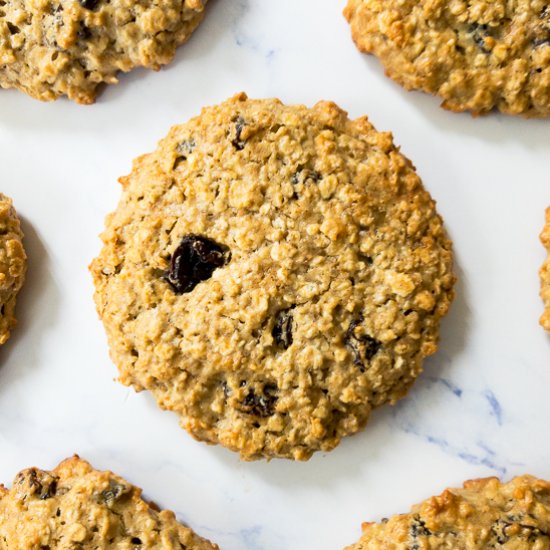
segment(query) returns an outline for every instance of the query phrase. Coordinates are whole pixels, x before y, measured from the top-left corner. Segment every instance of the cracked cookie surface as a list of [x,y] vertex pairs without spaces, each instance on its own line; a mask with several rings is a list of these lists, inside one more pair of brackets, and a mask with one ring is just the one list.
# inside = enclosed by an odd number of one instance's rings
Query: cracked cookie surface
[[141,490],[109,471],[96,471],[85,461],[76,456],[64,461],[52,471],[45,471],[35,468],[24,470],[17,475],[9,491],[0,484],[0,550],[71,550],[77,548],[112,549],[217,550],[217,546],[196,535],[191,529],[177,522],[173,512],[161,511],[141,498]]
[[98,86],[103,83],[116,84],[118,72],[127,72],[136,67],[144,67],[156,70],[171,61],[178,46],[188,39],[203,17],[205,0],[0,0],[0,88],[17,88],[40,100],[53,100],[64,95],[79,103],[88,104],[95,100]]
[[540,236],[541,241],[548,252],[548,256],[540,269],[541,289],[540,293],[544,303],[545,310],[540,320],[541,325],[547,330],[550,331],[550,206],[546,211],[546,224]]
[[550,483],[525,475],[503,484],[496,477],[467,481],[462,489],[447,489],[440,495],[429,499],[413,507],[411,513],[396,516],[383,520],[381,524],[363,523],[363,535],[358,543],[346,548],[346,550],[448,550],[481,550],[495,548],[506,550],[544,550],[550,548]]
[[23,236],[19,219],[13,206],[11,199],[0,193],[0,345],[5,343],[8,339],[12,330],[16,324],[15,310],[16,304],[16,297],[24,282],[27,260],[22,242]]
[[453,111],[470,111],[476,115],[496,109],[508,114],[541,117],[550,117],[550,6],[546,0],[386,0],[349,0],[344,13],[350,24],[354,41],[361,51],[374,54],[381,60],[387,75],[409,90],[420,90],[440,96],[443,100],[442,106]]
[[305,460],[315,451],[333,449],[344,436],[355,433],[365,425],[372,409],[403,397],[420,372],[424,357],[436,352],[440,320],[453,297],[452,248],[430,195],[426,192],[411,163],[395,147],[390,133],[378,133],[364,116],[352,122],[334,103],[321,102],[312,108],[282,105],[278,100],[252,100],[242,93],[220,105],[204,109],[200,116],[172,129],[155,152],[136,159],[131,175],[121,179],[124,193],[116,211],[107,218],[101,253],[92,264],[97,310],[106,328],[111,354],[124,384],[151,391],[161,407],[177,412],[183,425],[195,438],[239,451],[244,459],[283,457]]

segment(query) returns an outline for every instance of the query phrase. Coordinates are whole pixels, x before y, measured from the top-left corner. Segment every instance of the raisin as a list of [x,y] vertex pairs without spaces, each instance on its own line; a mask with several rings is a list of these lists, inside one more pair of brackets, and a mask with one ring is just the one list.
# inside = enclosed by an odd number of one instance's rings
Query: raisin
[[[295,186],[299,184],[304,185],[309,182],[317,183],[322,179],[322,175],[319,172],[305,168],[304,165],[299,164],[295,172],[291,175],[291,183]],[[297,200],[299,197],[299,195],[295,190],[291,199]]]
[[310,170],[303,167],[301,164],[291,178],[292,185],[296,185],[300,183],[305,183],[310,180],[316,183],[322,179],[322,175],[318,172],[314,170]]
[[292,345],[293,341],[292,331],[293,319],[292,315],[290,311],[294,306],[292,307],[281,311],[278,313],[275,324],[272,330],[272,335],[277,345],[281,348],[286,350]]
[[506,531],[512,524],[501,519],[499,519],[492,525],[491,529],[496,538],[497,542],[500,544],[504,544],[509,541],[509,537],[506,532]]
[[538,47],[544,45],[550,45],[550,6],[545,6],[541,12],[540,17],[542,21],[541,25],[537,31],[537,35],[533,41],[533,46]]
[[[521,517],[511,515],[504,519],[499,519],[492,525],[491,530],[499,544],[504,544],[513,539],[518,539],[529,542],[535,542],[542,537],[548,538],[549,534],[534,526],[523,523]],[[523,519],[528,521],[528,517]]]
[[82,7],[86,9],[91,11],[95,10],[98,6],[100,2],[100,0],[79,0]]
[[177,168],[177,166],[187,159],[189,155],[193,152],[196,147],[196,142],[192,137],[191,139],[185,140],[178,144],[176,148],[177,157],[174,162],[173,169]]
[[253,388],[250,389],[243,400],[239,404],[239,410],[243,413],[261,417],[264,418],[273,415],[275,411],[275,406],[278,399],[276,393],[278,389],[276,385],[268,383],[264,385],[261,393],[257,394]]
[[48,486],[44,487],[39,497],[41,501],[42,500],[46,500],[55,496],[57,489],[57,480],[53,479],[51,482]]
[[468,29],[472,36],[473,40],[480,49],[485,53],[490,53],[490,49],[487,48],[485,40],[490,36],[489,26],[486,24],[471,23]]
[[550,28],[546,30],[546,36],[533,39],[533,46],[535,47],[539,47],[545,45],[550,45]]
[[425,521],[420,518],[421,517],[417,515],[413,517],[410,527],[410,536],[414,539],[420,536],[429,536],[433,534],[426,526]]
[[180,143],[179,144],[176,149],[179,154],[186,155],[186,156],[192,153],[196,147],[196,142],[192,137],[191,139],[185,140]]
[[365,254],[359,253],[358,256],[360,260],[365,262],[368,265],[373,265],[374,261],[374,259],[370,256]]
[[7,25],[8,30],[12,36],[19,33],[20,31],[19,27],[18,27],[10,22],[8,20]]
[[245,125],[245,120],[239,116],[235,121],[235,136],[231,142],[234,147],[239,151],[243,150],[245,145],[245,141],[241,137],[242,131]]
[[431,530],[426,527],[425,521],[418,516],[414,516],[411,523],[409,531],[410,538],[411,538],[413,543],[410,548],[413,550],[419,550],[418,537],[426,536],[430,536],[433,534]]
[[84,41],[85,41],[89,40],[92,36],[92,32],[91,31],[86,25],[82,24],[79,29],[77,34],[78,38]]
[[205,237],[194,235],[186,235],[182,240],[172,256],[170,269],[166,275],[166,279],[177,294],[184,294],[192,291],[197,284],[210,278],[216,268],[222,267],[230,261],[231,255],[227,248]]
[[99,500],[108,506],[112,506],[115,502],[119,500],[125,495],[129,493],[131,489],[127,486],[116,482],[117,481],[109,480],[109,488],[101,492],[100,495]]
[[32,496],[35,496],[41,500],[46,500],[55,496],[57,489],[57,484],[58,478],[49,473],[35,468],[32,468],[17,475],[16,483],[22,487],[17,492],[25,499]]
[[550,45],[550,9],[547,15],[543,12],[542,17],[547,20],[536,29],[534,39],[533,37],[532,43],[534,47],[538,47],[546,45]]
[[363,316],[360,315],[359,319],[351,322],[346,334],[346,345],[351,351],[354,357],[354,364],[364,369],[364,361],[370,361],[382,347],[382,343],[378,340],[366,334],[357,334],[357,329],[363,321]]

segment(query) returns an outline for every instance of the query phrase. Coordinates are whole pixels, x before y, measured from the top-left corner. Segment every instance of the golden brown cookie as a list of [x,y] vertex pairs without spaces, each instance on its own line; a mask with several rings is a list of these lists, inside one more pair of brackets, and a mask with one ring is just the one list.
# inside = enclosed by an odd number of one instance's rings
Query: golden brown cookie
[[107,218],[103,250],[91,267],[96,288],[95,301],[107,332],[111,352],[124,384],[151,391],[161,407],[177,412],[183,426],[197,439],[226,446],[247,459],[270,457],[309,458],[314,451],[333,449],[342,438],[363,428],[373,408],[402,398],[421,371],[423,359],[436,351],[440,321],[453,297],[452,252],[441,219],[410,162],[393,146],[391,134],[377,132],[364,116],[352,122],[333,102],[319,102],[315,107],[285,106],[277,100],[251,100],[240,94],[220,105],[204,109],[200,116],[172,129],[155,152],[136,159],[132,173],[121,179],[123,194],[117,210]]
[[99,84],[116,84],[118,71],[127,72],[138,66],[156,70],[171,61],[178,46],[189,38],[202,19],[206,0],[64,0],[11,0],[0,4],[0,86],[4,88],[17,88],[40,100],[53,100],[65,95],[79,103],[94,103]]
[[477,115],[496,109],[509,114],[542,117],[550,117],[550,4],[545,0],[513,2],[508,0],[349,0],[344,13],[351,25],[353,39],[361,51],[375,54],[384,65],[387,75],[409,90],[422,90],[443,98],[442,107],[455,111],[468,110]]
[[346,548],[348,550],[482,550],[492,549],[513,550],[550,550],[550,483],[530,476],[522,476],[502,485],[497,478],[480,479],[466,482],[463,489],[447,489],[439,496],[433,497],[413,507],[410,513],[385,519],[380,523],[363,523],[363,534],[359,542]]
[[15,309],[17,295],[23,284],[26,270],[26,255],[22,244],[23,234],[21,230],[19,219],[13,206],[11,199],[0,193],[0,344],[4,344],[8,340],[11,330],[16,326]]
[[196,535],[192,530],[178,522],[171,511],[161,511],[141,498],[141,490],[109,471],[96,471],[85,461],[76,456],[64,461],[51,472],[32,468],[22,471],[15,477],[12,488],[8,490],[0,484],[0,550],[72,550],[76,549],[129,550],[215,550],[219,547]]
[[546,224],[540,236],[542,243],[548,252],[548,256],[544,263],[540,269],[541,289],[540,293],[546,309],[540,319],[540,323],[546,330],[550,331],[550,206],[546,211]]

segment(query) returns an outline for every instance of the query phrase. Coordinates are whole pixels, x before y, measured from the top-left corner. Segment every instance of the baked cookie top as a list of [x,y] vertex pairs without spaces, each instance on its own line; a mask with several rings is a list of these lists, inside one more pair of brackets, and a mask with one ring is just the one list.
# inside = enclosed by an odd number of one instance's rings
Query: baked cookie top
[[0,193],[0,344],[4,344],[8,339],[11,331],[16,325],[15,313],[16,297],[23,284],[26,270],[26,255],[22,243],[23,235],[17,215],[12,203],[11,199]]
[[496,548],[507,550],[542,550],[550,548],[550,483],[530,476],[515,477],[510,483],[501,484],[497,478],[490,478],[467,481],[462,489],[447,489],[440,495],[429,499],[413,507],[411,513],[396,516],[383,520],[381,524],[363,523],[363,535],[357,544],[350,546],[345,550],[451,550],[478,550]]
[[0,87],[17,88],[40,100],[53,100],[65,95],[79,103],[94,103],[99,84],[116,84],[118,71],[126,72],[141,66],[156,70],[172,60],[177,47],[188,39],[202,18],[206,0],[45,0],[12,0],[2,3],[0,14]]
[[121,179],[124,193],[116,211],[107,218],[101,254],[92,264],[97,309],[106,327],[112,358],[119,368],[121,382],[152,391],[161,407],[178,412],[183,426],[196,438],[238,451],[244,459],[267,457],[309,458],[314,451],[333,449],[343,437],[363,428],[372,408],[401,398],[420,372],[423,358],[436,351],[440,318],[446,313],[453,295],[452,249],[435,206],[409,161],[393,146],[391,134],[377,132],[364,116],[352,122],[334,103],[320,102],[314,107],[286,106],[277,100],[251,100],[242,93],[220,105],[204,109],[200,116],[172,129],[155,152],[136,159],[131,175]]
[[19,472],[10,491],[0,485],[0,550],[71,550],[77,548],[125,549],[192,550],[217,550],[217,546],[198,536],[190,529],[177,522],[173,512],[161,510],[141,498],[141,490],[109,471],[96,471],[85,461],[76,456],[64,461],[51,472],[32,468]]
[[546,211],[546,224],[540,236],[542,242],[548,253],[548,256],[540,270],[541,286],[541,294],[545,307],[545,311],[541,317],[540,322],[543,327],[550,332],[550,206]]
[[409,90],[418,89],[440,96],[443,100],[442,106],[453,111],[469,110],[476,114],[486,113],[496,108],[504,113],[537,117],[550,117],[550,4],[545,0],[514,1],[510,0],[385,0],[349,0],[344,13],[351,25],[353,39],[361,51],[375,54],[385,66],[386,74]]

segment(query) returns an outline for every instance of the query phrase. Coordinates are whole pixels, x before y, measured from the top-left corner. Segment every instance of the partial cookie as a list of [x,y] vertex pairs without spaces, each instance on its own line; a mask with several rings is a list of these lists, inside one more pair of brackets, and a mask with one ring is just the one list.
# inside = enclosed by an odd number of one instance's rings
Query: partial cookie
[[63,462],[51,472],[32,468],[19,472],[10,491],[0,485],[0,550],[70,550],[78,548],[113,550],[117,549],[200,550],[215,550],[219,547],[200,537],[187,527],[177,522],[173,512],[161,510],[141,498],[141,490],[109,471],[96,471],[85,461],[76,456]]
[[540,294],[545,306],[545,311],[540,319],[540,323],[546,330],[550,331],[550,206],[546,211],[546,224],[540,236],[542,242],[548,253],[548,257],[542,266],[540,270],[541,286],[541,290]]
[[4,344],[8,340],[11,330],[16,326],[15,309],[17,295],[23,284],[26,270],[26,255],[22,243],[23,235],[18,217],[10,199],[4,195],[0,193],[0,344]]
[[505,550],[542,550],[550,548],[550,483],[530,476],[522,476],[502,485],[497,478],[480,479],[466,482],[463,489],[447,489],[439,496],[433,497],[413,507],[410,513],[383,519],[381,524],[363,523],[363,535],[358,543],[350,546],[345,550],[481,550],[497,548]]
[[220,105],[204,109],[199,117],[172,129],[155,152],[136,159],[132,174],[121,179],[123,194],[116,212],[107,218],[103,250],[91,267],[96,288],[95,301],[107,332],[111,352],[124,384],[151,391],[161,407],[178,412],[183,426],[198,439],[240,451],[242,458],[279,457],[306,459],[315,451],[333,449],[343,437],[361,430],[373,408],[402,398],[420,372],[424,357],[436,352],[440,321],[453,297],[452,252],[441,219],[410,162],[393,146],[391,134],[377,132],[365,117],[352,121],[334,103],[322,102],[311,108],[283,105],[277,100],[250,100],[242,93]]
[[98,86],[103,83],[116,84],[118,71],[127,72],[138,66],[156,70],[171,61],[178,46],[188,39],[203,17],[206,0],[39,0],[31,2],[24,0],[11,0],[0,4],[0,86],[4,88],[17,88],[38,99],[49,101],[65,95],[79,103],[88,104],[95,100]]
[[442,107],[454,111],[468,110],[475,114],[482,114],[496,108],[504,113],[534,117],[550,117],[550,5],[544,0],[516,2],[476,0],[439,1],[434,0],[349,0],[344,13],[351,25],[353,39],[360,50],[377,56],[385,67],[387,75],[409,90],[421,90],[440,96],[443,100]]

